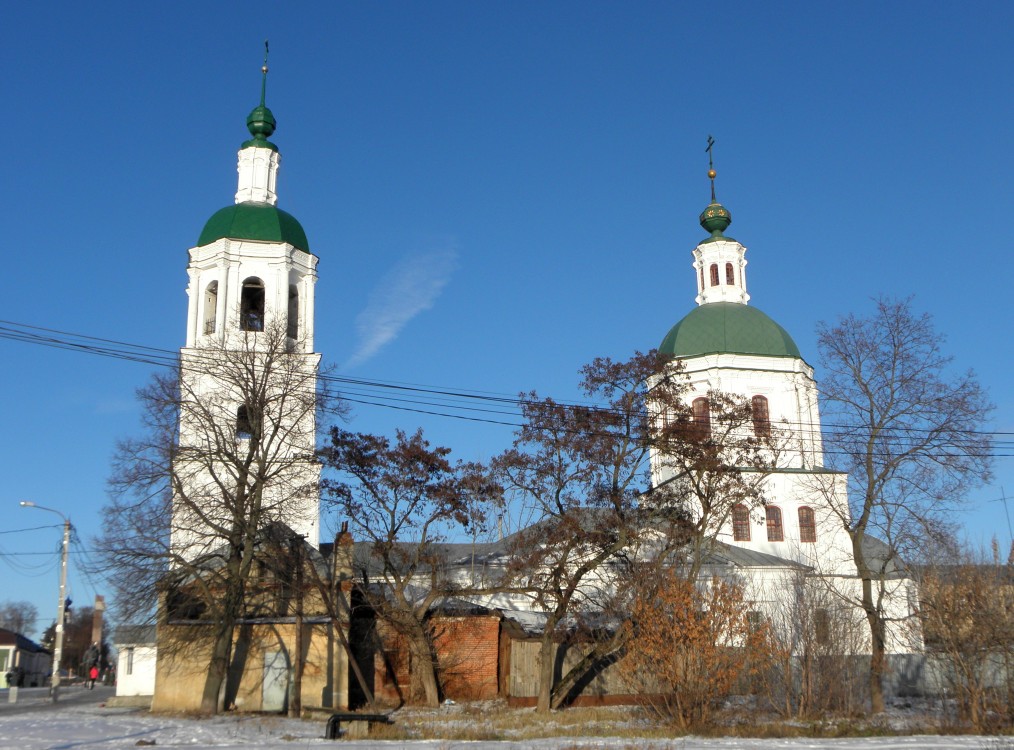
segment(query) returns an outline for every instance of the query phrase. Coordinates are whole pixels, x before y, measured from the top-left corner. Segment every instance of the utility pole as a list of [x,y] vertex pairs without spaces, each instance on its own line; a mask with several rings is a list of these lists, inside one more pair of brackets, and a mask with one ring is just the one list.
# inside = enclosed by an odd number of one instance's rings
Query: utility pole
[[38,505],[31,501],[21,500],[20,506],[35,508],[58,514],[63,520],[63,534],[59,593],[58,612],[55,628],[55,641],[52,670],[51,697],[52,702],[57,702],[60,683],[60,664],[63,646],[66,608],[66,590],[68,559],[71,525],[70,519],[54,509]]

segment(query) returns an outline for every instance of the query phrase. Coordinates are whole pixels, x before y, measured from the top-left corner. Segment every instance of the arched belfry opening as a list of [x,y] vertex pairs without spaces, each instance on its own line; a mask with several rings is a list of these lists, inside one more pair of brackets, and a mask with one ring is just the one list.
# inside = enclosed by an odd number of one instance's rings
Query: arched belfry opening
[[243,281],[242,286],[240,310],[240,330],[258,332],[264,330],[265,314],[265,289],[262,280],[256,277],[249,277]]
[[287,337],[293,339],[299,338],[299,299],[298,288],[295,284],[289,285],[288,298],[287,321]]
[[216,332],[217,318],[218,292],[218,280],[209,283],[206,288],[204,296],[204,309],[203,332],[207,336]]
[[238,441],[249,440],[253,437],[253,425],[246,405],[241,405],[237,408],[236,417],[236,438]]

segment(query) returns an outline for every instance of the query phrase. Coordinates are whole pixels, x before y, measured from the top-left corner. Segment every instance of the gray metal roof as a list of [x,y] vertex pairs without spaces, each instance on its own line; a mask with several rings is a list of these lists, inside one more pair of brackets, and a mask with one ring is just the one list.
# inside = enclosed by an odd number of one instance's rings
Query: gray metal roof
[[712,541],[711,548],[706,552],[704,565],[728,564],[740,567],[763,568],[790,568],[798,570],[809,570],[810,567],[791,560],[766,553],[716,541]]
[[115,628],[113,642],[117,647],[131,645],[152,644],[156,643],[156,625],[126,625]]

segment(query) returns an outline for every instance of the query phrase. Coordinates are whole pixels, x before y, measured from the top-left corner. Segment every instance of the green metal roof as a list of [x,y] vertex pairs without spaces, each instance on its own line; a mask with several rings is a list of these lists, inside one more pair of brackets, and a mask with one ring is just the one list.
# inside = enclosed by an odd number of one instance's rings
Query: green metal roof
[[799,350],[789,334],[762,311],[744,304],[729,302],[716,302],[698,306],[673,327],[659,346],[660,354],[683,358],[718,353],[730,353],[782,357],[802,358]]
[[311,252],[305,232],[299,222],[291,215],[267,203],[258,203],[246,202],[228,206],[216,212],[207,222],[197,242],[197,246],[204,246],[224,238],[287,243],[306,252]]

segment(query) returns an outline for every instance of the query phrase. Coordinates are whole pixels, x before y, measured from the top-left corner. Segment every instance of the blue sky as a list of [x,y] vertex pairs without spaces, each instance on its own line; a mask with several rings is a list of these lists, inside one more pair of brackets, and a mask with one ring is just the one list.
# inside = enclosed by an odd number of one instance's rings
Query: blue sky
[[[278,120],[279,206],[299,217],[320,260],[316,316],[317,348],[344,376],[512,395],[524,389],[574,399],[577,369],[591,358],[652,348],[695,303],[690,251],[703,235],[696,218],[709,200],[705,138],[714,134],[718,197],[734,214],[730,234],[749,248],[749,289],[753,302],[791,332],[808,361],[815,365],[814,324],[851,311],[868,312],[873,295],[915,295],[917,309],[930,311],[960,366],[974,367],[998,406],[993,430],[1014,432],[1010,339],[1011,209],[1014,6],[1008,3],[683,3],[659,2],[96,3],[17,3],[6,9],[3,45],[5,288],[0,318],[172,350],[184,343],[187,251],[214,210],[233,202],[236,149],[246,137],[245,116],[257,102],[263,38],[272,41],[267,101]],[[55,516],[17,507],[28,498],[70,514],[85,550],[98,527],[114,442],[139,430],[133,391],[151,375],[149,366],[1,340],[0,549],[4,599],[30,598],[48,622],[55,607],[57,528],[3,534],[58,521]],[[358,404],[351,428],[386,433],[423,426],[433,441],[451,446],[462,458],[487,458],[509,445],[510,428]],[[1009,537],[1000,488],[1014,499],[1014,464],[1001,457],[992,486],[973,491],[962,519],[972,540]],[[72,596],[83,605],[103,590],[71,565]]]

